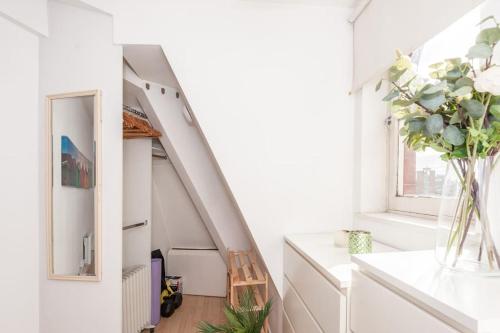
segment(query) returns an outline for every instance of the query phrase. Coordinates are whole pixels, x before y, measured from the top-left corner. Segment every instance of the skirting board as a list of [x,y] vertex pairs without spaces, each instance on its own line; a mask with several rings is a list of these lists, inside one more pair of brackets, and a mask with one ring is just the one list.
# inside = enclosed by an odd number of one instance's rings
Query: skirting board
[[226,266],[218,250],[204,250],[182,249],[172,249],[168,251],[167,260],[167,275],[179,275],[183,277],[183,294],[193,295],[226,297],[227,270]]

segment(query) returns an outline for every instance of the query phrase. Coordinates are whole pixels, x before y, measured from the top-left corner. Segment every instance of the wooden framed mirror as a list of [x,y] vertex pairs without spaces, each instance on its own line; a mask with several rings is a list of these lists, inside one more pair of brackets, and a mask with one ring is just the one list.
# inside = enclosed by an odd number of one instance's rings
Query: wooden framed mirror
[[47,224],[48,246],[48,278],[59,280],[99,281],[101,277],[101,129],[100,91],[96,90],[50,95],[46,99],[47,129]]

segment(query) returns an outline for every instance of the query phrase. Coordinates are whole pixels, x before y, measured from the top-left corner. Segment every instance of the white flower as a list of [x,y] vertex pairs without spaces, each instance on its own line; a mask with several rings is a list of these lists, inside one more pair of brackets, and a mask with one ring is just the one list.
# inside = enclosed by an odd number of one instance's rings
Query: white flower
[[406,55],[404,55],[399,52],[398,51],[398,55],[395,64],[394,64],[397,69],[401,71],[402,70],[410,69],[412,66],[411,58]]
[[500,96],[500,67],[491,67],[485,71],[478,74],[477,78],[475,80],[474,84],[474,88],[479,92],[487,92],[493,94],[491,95]]

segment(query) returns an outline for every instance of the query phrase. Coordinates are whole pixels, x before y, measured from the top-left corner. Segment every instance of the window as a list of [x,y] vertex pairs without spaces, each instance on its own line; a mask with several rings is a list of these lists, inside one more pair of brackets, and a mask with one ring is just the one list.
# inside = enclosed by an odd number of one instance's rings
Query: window
[[[437,215],[439,208],[439,199],[444,178],[446,174],[446,163],[441,160],[439,153],[429,149],[423,152],[412,152],[402,142],[399,135],[399,125],[397,121],[392,121],[390,139],[390,155],[389,210],[403,212],[431,215]],[[459,20],[444,31],[433,38],[412,54],[413,62],[417,64],[417,71],[420,76],[424,77],[428,75],[428,66],[448,58],[455,58],[466,54],[470,46],[474,45],[475,38],[479,30],[477,24],[480,20],[480,9],[478,8]]]
[[398,195],[410,197],[440,197],[442,187],[446,173],[446,164],[440,158],[440,154],[432,150],[427,150],[423,152],[414,152],[403,146],[402,153],[403,157],[402,167],[398,169]]
[[399,132],[399,123],[393,121],[391,125],[390,165],[389,202],[389,210],[400,212],[430,215],[437,215],[439,211],[439,198],[441,190],[441,186],[446,172],[446,164],[440,158],[438,153],[431,150],[427,150],[423,152],[414,152],[409,150],[400,139]]

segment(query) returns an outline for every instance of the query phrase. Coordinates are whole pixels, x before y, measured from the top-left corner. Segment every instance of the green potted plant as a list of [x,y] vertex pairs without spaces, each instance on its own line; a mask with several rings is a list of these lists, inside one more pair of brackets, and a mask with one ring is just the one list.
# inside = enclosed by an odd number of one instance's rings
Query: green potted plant
[[[436,251],[437,258],[444,265],[454,269],[500,275],[500,213],[497,208],[500,204],[497,194],[500,189],[499,178],[494,172],[500,149],[500,68],[493,61],[494,48],[500,40],[500,26],[492,15],[480,22],[490,25],[480,32],[465,58],[448,59],[430,66],[430,78],[423,78],[417,74],[411,58],[398,52],[395,64],[390,67],[387,80],[390,86],[389,94],[382,99],[390,104],[393,113],[400,121],[400,133],[405,144],[413,151],[432,149],[440,153],[442,159],[448,163],[448,172],[444,183],[439,218]],[[375,89],[381,89],[382,80]]]
[[205,322],[201,322],[198,327],[198,332],[203,333],[214,333],[218,332],[229,333],[261,333],[266,319],[270,312],[272,304],[269,300],[261,309],[257,307],[252,290],[247,288],[243,293],[240,302],[240,307],[235,307],[226,303],[224,309],[224,313],[228,322],[220,325],[216,325]]

